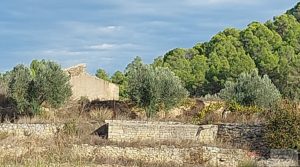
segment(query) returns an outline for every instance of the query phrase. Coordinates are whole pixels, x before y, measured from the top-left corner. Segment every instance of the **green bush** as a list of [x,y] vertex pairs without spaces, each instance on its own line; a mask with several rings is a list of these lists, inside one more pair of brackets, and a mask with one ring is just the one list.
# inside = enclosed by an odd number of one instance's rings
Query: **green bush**
[[300,115],[299,110],[296,105],[291,103],[292,102],[287,102],[284,104],[278,105],[270,114],[268,120],[267,118],[266,132],[264,137],[268,144],[270,148],[277,149],[296,149],[300,150]]
[[129,98],[139,106],[145,108],[148,116],[152,116],[161,109],[169,109],[180,102],[188,96],[188,93],[177,76],[167,68],[155,67],[148,65],[143,64],[140,58],[136,58],[131,64],[129,64],[126,70],[126,74],[128,78],[128,90]]
[[40,108],[42,104],[45,104],[55,108],[60,106],[65,103],[67,99],[71,96],[71,87],[69,83],[69,78],[59,65],[53,62],[43,60],[41,61],[33,60],[29,68],[22,65],[18,65],[9,73],[8,92],[9,97],[11,98],[17,107],[20,113],[31,113],[35,114],[40,112]]
[[225,88],[220,91],[219,96],[223,99],[230,102],[235,102],[242,105],[251,106],[258,106],[264,108],[268,108],[275,104],[281,97],[280,93],[272,82],[268,77],[269,76],[265,75],[262,77],[259,76],[257,70],[255,70],[250,73],[244,73],[240,74],[236,81],[236,82],[227,81],[225,85]]
[[217,102],[216,103],[212,103],[207,106],[206,106],[200,111],[199,112],[197,116],[197,117],[194,118],[193,121],[194,124],[202,124],[204,123],[207,116],[208,115],[211,113],[212,113],[218,110],[223,107],[225,107],[224,104],[225,103]]
[[227,103],[226,106],[229,111],[233,112],[237,112],[242,114],[246,114],[261,113],[264,111],[263,109],[258,107],[259,106],[244,106],[239,104],[235,102],[230,102],[232,103]]

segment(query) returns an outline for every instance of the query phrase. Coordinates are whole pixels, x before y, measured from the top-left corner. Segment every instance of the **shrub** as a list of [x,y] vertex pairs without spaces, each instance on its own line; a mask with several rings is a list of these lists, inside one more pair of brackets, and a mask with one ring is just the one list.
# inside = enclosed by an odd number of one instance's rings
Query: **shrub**
[[259,106],[244,106],[239,104],[235,102],[230,102],[232,103],[227,103],[226,105],[228,110],[232,112],[237,112],[242,114],[246,114],[261,113],[264,111],[263,109],[258,107]]
[[181,82],[179,78],[172,72],[168,68],[164,68],[158,67],[157,68],[147,65],[143,64],[140,58],[136,58],[131,64],[129,64],[126,70],[126,74],[128,78],[128,90],[129,98],[139,106],[145,108],[148,117],[153,115],[160,109],[169,109],[180,102],[188,96],[187,90],[183,87]]
[[[212,120],[206,120],[206,117],[210,114],[222,108],[223,106],[224,108],[224,104],[220,102],[215,102],[217,103],[212,103],[207,106],[200,111],[199,112],[197,116],[197,117],[194,118],[193,123],[196,124],[211,123],[210,121],[214,121]],[[205,122],[206,121],[208,122]]]
[[265,138],[270,148],[277,149],[296,149],[300,150],[300,115],[299,110],[296,105],[291,103],[292,102],[287,102],[284,104],[278,105],[270,114],[270,115],[267,120],[266,131],[264,138]]
[[40,61],[35,60],[31,62],[30,68],[20,65],[16,66],[9,74],[8,91],[9,98],[10,97],[17,107],[20,113],[26,112],[31,113],[36,113],[40,112],[40,108],[42,104],[46,104],[56,108],[60,106],[65,103],[67,99],[71,96],[71,87],[69,84],[69,77],[64,72],[59,65],[53,62],[44,60]]
[[227,81],[225,85],[225,88],[220,91],[219,95],[221,98],[230,102],[235,102],[242,105],[250,106],[254,106],[256,105],[263,108],[268,108],[275,104],[281,97],[280,93],[275,86],[271,81],[267,75],[265,75],[262,77],[259,76],[257,70],[255,70],[250,73],[244,73],[240,74],[236,81],[236,82]]
[[31,75],[30,74],[30,70],[26,67],[23,65],[17,65],[10,73],[9,81],[8,86],[8,94],[9,96],[13,101],[17,108],[20,113],[24,112],[29,108],[30,104],[30,100],[29,89],[32,79]]

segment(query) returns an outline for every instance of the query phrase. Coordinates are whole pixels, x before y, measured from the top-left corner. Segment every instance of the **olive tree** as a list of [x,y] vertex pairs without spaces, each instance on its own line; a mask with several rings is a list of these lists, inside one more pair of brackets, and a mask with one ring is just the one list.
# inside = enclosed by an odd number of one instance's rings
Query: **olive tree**
[[69,77],[61,68],[57,63],[50,61],[40,60],[42,61],[33,60],[29,68],[23,65],[19,65],[14,68],[10,73],[8,88],[9,96],[13,101],[18,108],[19,112],[34,113],[39,113],[41,105],[45,104],[52,107],[58,107],[65,103],[72,94],[71,89],[69,82]]
[[265,108],[268,108],[274,104],[281,98],[281,94],[280,93],[272,82],[267,75],[260,77],[257,70],[253,70],[252,72],[248,73],[241,73],[235,82],[227,81],[225,84],[225,88],[220,91],[219,96],[223,99],[232,102],[236,102],[240,104],[250,106],[254,105]]
[[180,80],[172,71],[167,68],[159,67],[155,67],[148,65],[143,64],[140,58],[136,58],[131,64],[129,64],[126,70],[126,74],[128,78],[128,90],[129,98],[139,106],[146,109],[147,116],[153,116],[160,109],[165,109],[167,110],[174,106],[182,100],[188,96],[188,92],[183,86]]

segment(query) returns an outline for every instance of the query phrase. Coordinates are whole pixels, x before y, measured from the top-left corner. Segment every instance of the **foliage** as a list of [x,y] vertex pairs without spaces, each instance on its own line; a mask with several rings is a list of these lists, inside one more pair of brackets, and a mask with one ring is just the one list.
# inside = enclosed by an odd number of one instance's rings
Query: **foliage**
[[188,89],[191,94],[192,95],[196,95],[201,93],[201,89],[199,92],[198,89],[204,84],[205,80],[205,74],[208,68],[207,62],[207,58],[203,55],[199,55],[197,50],[195,49],[182,49],[178,48],[172,50],[165,54],[165,55],[166,56],[157,58],[152,65],[152,66],[157,67],[166,67],[168,68],[175,73],[175,75],[179,77],[182,81],[186,89]]
[[72,136],[73,135],[77,135],[79,132],[79,128],[78,130],[77,124],[75,120],[71,120],[69,121],[65,123],[64,122],[63,131],[64,134]]
[[233,112],[237,112],[243,114],[248,114],[261,113],[265,111],[264,109],[260,108],[257,106],[244,106],[239,104],[235,102],[229,102],[231,103],[227,103],[226,106],[229,111]]
[[300,150],[300,116],[299,109],[297,109],[297,105],[287,101],[285,101],[285,103],[279,105],[271,112],[269,117],[267,121],[266,130],[265,136],[264,137],[268,143],[270,147],[270,148],[279,149],[296,149]]
[[225,88],[220,91],[220,97],[225,100],[231,102],[235,102],[242,105],[251,106],[258,106],[264,108],[269,108],[279,100],[281,96],[280,93],[274,85],[267,75],[265,75],[262,77],[259,76],[257,70],[255,70],[250,73],[244,73],[240,74],[240,75],[236,82],[232,82],[230,81],[226,82],[225,87]]
[[41,104],[46,103],[52,107],[56,108],[61,106],[61,105],[65,103],[72,94],[71,90],[71,86],[69,84],[69,77],[68,77],[57,63],[50,61],[40,60],[42,61],[33,60],[30,66],[30,69],[32,73],[32,81],[30,87],[30,97],[32,102],[36,102],[38,106],[43,105]]
[[96,75],[95,73],[96,77],[97,77],[104,80],[109,81],[110,81],[110,80],[109,76],[104,69],[99,69],[96,71]]
[[182,85],[180,79],[172,72],[167,68],[155,67],[143,64],[141,58],[137,57],[131,64],[129,64],[126,70],[126,74],[128,78],[128,90],[129,98],[139,106],[145,108],[148,116],[153,116],[158,110],[163,109],[169,109],[187,97],[188,93],[187,92]]
[[120,71],[116,71],[111,77],[111,81],[114,83],[119,85],[119,94],[122,99],[124,99],[128,98],[128,94],[127,89],[128,84],[127,77]]
[[152,66],[157,67],[167,67],[176,74],[182,81],[185,87],[190,93],[190,95],[200,97],[209,94],[215,94],[224,88],[227,81],[235,82],[241,73],[248,73],[257,68],[260,76],[268,75],[284,98],[299,101],[300,96],[300,91],[299,87],[300,81],[299,77],[300,61],[300,2],[292,9],[287,11],[287,13],[272,19],[265,23],[253,22],[247,26],[245,30],[239,30],[231,28],[226,29],[212,37],[210,41],[196,44],[193,48],[189,49],[178,48],[174,49],[159,57],[153,62]]
[[30,93],[29,95],[30,86],[32,79],[29,68],[28,68],[23,65],[17,65],[9,74],[10,76],[8,86],[8,94],[10,98],[11,98],[18,109],[19,112],[21,113],[26,111],[30,106]]
[[300,23],[300,2],[298,3],[297,3],[295,7],[287,11],[287,14],[293,15]]
[[52,107],[58,107],[65,103],[67,99],[71,96],[71,87],[69,84],[69,78],[63,71],[59,65],[53,62],[49,61],[42,60],[42,61],[33,60],[29,68],[23,65],[19,65],[14,68],[9,74],[8,91],[9,96],[17,107],[20,113],[26,112],[27,113],[38,113],[42,104],[46,104]]
[[212,103],[207,106],[205,106],[205,108],[200,111],[199,112],[196,118],[194,118],[193,123],[196,124],[202,124],[204,121],[206,116],[211,113],[216,111],[221,108],[224,107],[224,104],[219,102],[215,102],[217,103]]

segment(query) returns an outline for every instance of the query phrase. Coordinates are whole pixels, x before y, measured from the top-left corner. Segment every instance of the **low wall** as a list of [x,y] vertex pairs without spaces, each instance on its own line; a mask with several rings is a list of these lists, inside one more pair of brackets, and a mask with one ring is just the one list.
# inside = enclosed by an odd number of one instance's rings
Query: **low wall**
[[185,140],[198,141],[205,144],[216,143],[221,141],[225,143],[231,144],[237,148],[248,148],[252,150],[267,150],[266,144],[263,139],[264,125],[233,124],[202,125],[195,125],[185,124],[174,122],[159,122],[137,121],[109,120],[105,120],[108,125],[108,139],[114,141],[124,141],[129,142],[133,141],[148,140],[162,141],[163,140]]
[[53,124],[15,124],[5,123],[1,123],[0,126],[0,133],[6,133],[18,136],[27,136],[46,137],[50,137],[54,135],[58,132],[63,128],[63,125]]
[[186,140],[199,141],[203,143],[210,143],[215,141],[217,135],[218,125],[204,125],[200,126],[194,125],[188,125],[180,123],[172,122],[158,122],[136,121],[132,121],[110,120],[106,120],[106,123],[108,123],[108,139],[114,141],[124,141],[128,142],[144,140],[154,140],[158,141],[169,140],[167,141],[174,140]]
[[223,142],[230,143],[236,147],[246,147],[253,150],[265,150],[267,149],[266,144],[263,139],[264,130],[264,126],[262,125],[258,125],[238,124],[219,124],[218,127],[218,135],[217,133],[218,139],[219,139]]
[[105,146],[76,145],[72,147],[72,152],[75,156],[84,157],[93,157],[97,156],[104,157],[108,157],[112,159],[126,159],[131,160],[142,161],[148,163],[162,163],[166,164],[171,163],[181,165],[189,165],[187,164],[195,165],[199,165],[201,164],[211,166],[236,167],[240,161],[242,161],[246,156],[246,152],[242,150],[236,149],[222,149],[215,147],[200,147],[182,148],[178,148],[166,146],[162,146],[154,148],[152,147],[145,147],[141,148],[131,147]]

